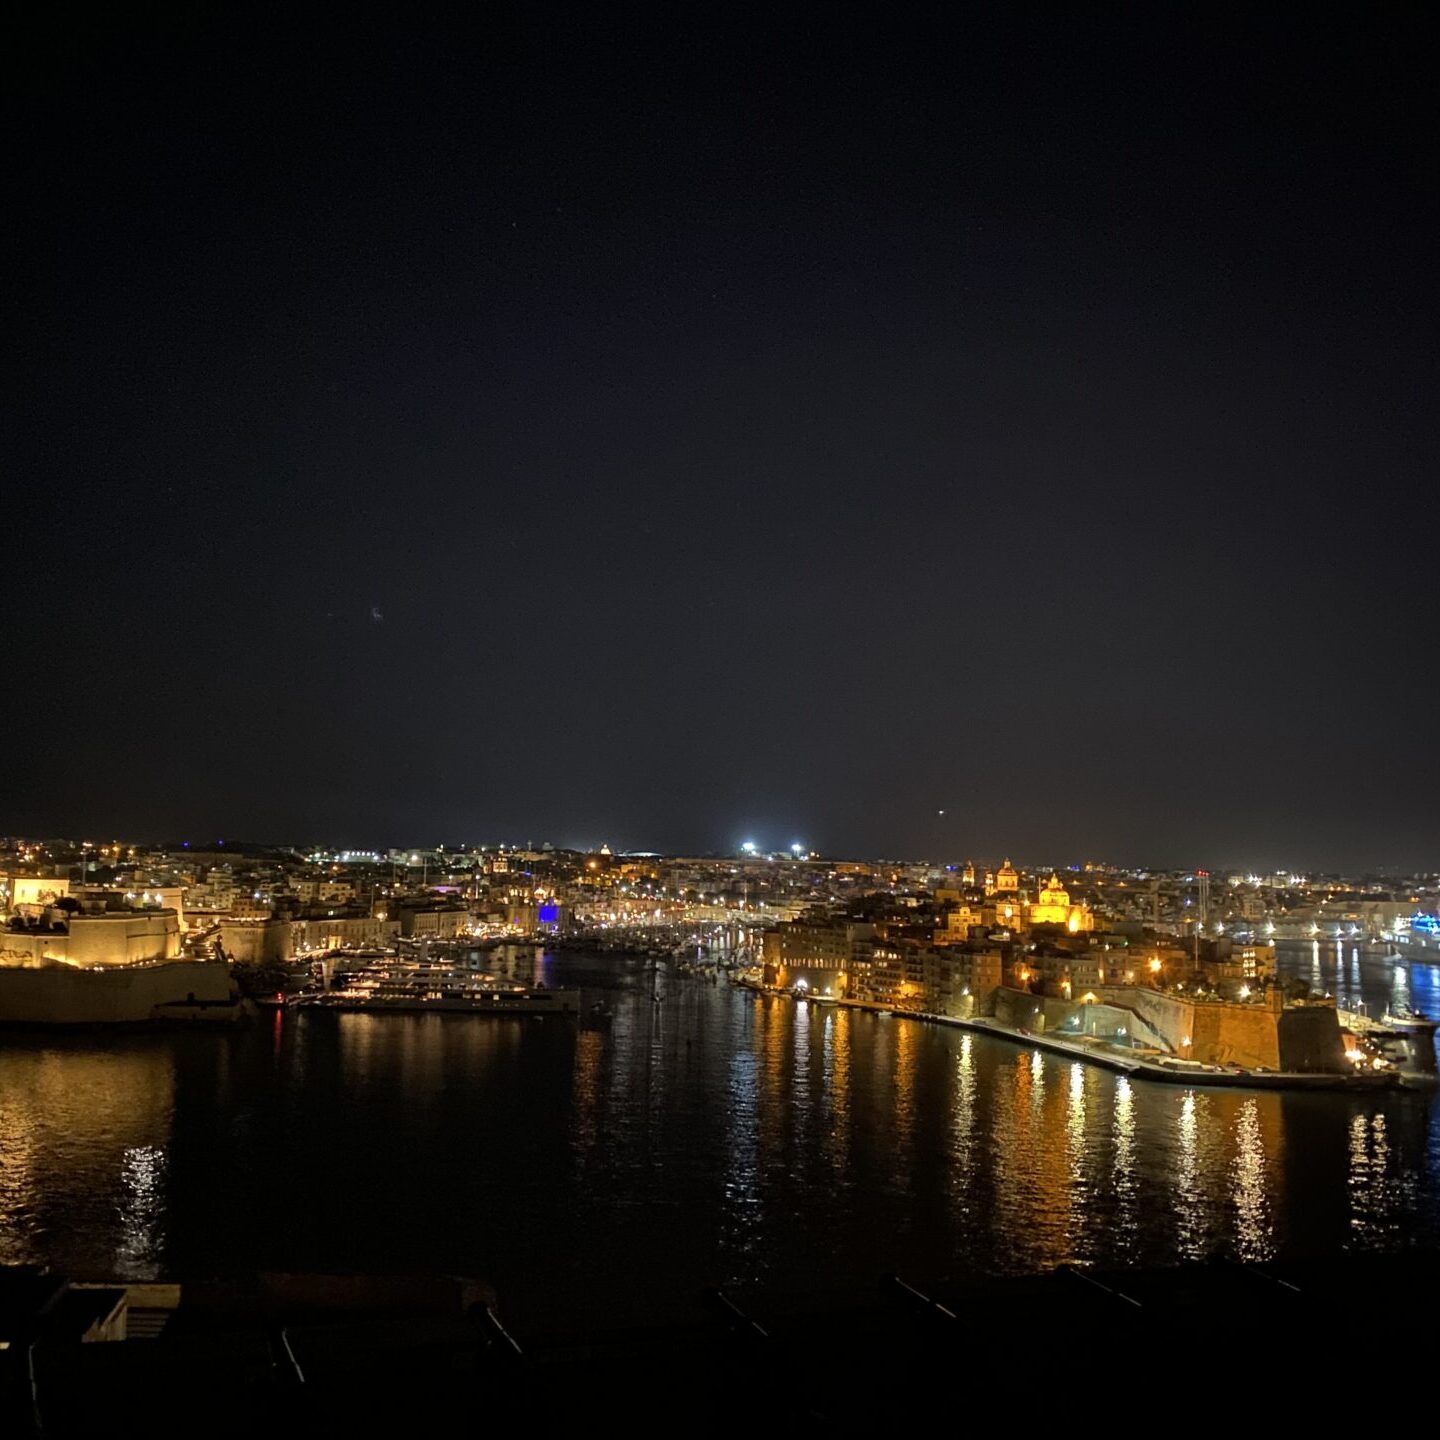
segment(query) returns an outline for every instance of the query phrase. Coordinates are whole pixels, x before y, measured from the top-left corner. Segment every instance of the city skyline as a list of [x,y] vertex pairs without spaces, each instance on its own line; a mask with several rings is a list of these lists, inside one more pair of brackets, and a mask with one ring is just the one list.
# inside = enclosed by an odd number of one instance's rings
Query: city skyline
[[957,870],[971,864],[982,869],[1012,864],[1030,875],[1051,871],[1221,875],[1267,881],[1276,877],[1361,879],[1372,883],[1440,874],[1440,866],[1373,863],[1349,866],[1299,862],[1303,857],[1291,856],[1284,864],[1200,855],[1172,857],[1101,854],[1092,848],[1080,854],[1061,854],[1052,849],[1025,851],[984,841],[952,853],[910,854],[837,849],[807,842],[772,843],[752,836],[728,844],[667,847],[617,841],[613,832],[582,838],[524,834],[431,840],[410,835],[408,844],[392,843],[407,837],[343,836],[262,837],[231,835],[97,832],[92,840],[77,832],[48,835],[14,833],[3,838],[8,845],[22,838],[41,846],[63,843],[94,861],[113,846],[217,854],[229,849],[238,858],[250,852],[271,851],[325,858],[336,863],[401,863],[408,853],[416,866],[425,858],[501,852],[612,855],[617,859],[663,859],[688,856],[719,863],[769,861],[917,866]]

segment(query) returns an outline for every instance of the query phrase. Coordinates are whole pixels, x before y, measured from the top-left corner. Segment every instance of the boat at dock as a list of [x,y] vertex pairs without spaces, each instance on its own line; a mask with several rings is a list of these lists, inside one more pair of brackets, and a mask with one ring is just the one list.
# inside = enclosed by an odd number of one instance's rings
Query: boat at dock
[[1418,1034],[1425,1033],[1433,1035],[1440,1026],[1440,1023],[1423,1015],[1402,1007],[1385,1011],[1381,1024],[1386,1028],[1397,1032]]
[[579,1014],[580,991],[517,984],[512,980],[468,967],[394,957],[339,977],[335,988],[300,1001],[306,1007],[346,1010],[436,1013],[525,1014]]

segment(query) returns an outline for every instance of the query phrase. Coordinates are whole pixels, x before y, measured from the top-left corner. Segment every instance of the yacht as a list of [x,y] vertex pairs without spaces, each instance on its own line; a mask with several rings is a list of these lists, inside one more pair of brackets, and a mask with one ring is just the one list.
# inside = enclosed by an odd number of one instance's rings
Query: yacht
[[1405,1006],[1394,1006],[1385,1012],[1382,1023],[1388,1030],[1410,1033],[1433,1033],[1440,1027],[1440,1023],[1416,1012]]
[[578,1014],[581,998],[577,990],[551,989],[542,985],[524,986],[509,979],[471,968],[429,961],[392,957],[338,977],[336,988],[305,1002],[311,1005],[342,1010],[543,1014]]

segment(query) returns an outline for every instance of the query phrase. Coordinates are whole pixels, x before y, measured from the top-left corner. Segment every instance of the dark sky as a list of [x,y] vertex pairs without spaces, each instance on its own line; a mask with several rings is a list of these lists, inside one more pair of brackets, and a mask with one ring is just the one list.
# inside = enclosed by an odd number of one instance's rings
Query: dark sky
[[1437,119],[1423,8],[1103,6],[1068,18],[952,5],[741,11],[481,6],[488,29],[444,31],[405,13],[380,28],[357,12],[308,29],[260,6],[181,20],[137,6],[123,20],[64,13],[7,40],[7,399],[3,438],[8,685],[1,830],[410,843],[534,840],[682,850],[801,840],[834,853],[1268,864],[1440,864],[1435,666]]

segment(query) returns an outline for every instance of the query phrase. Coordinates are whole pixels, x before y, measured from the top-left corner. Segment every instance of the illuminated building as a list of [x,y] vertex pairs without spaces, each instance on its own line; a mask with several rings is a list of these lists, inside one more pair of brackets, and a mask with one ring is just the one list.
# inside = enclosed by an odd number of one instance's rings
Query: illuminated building
[[919,1011],[925,1009],[926,949],[913,941],[899,940],[875,941],[865,982],[865,992],[858,997],[897,1008]]
[[928,1013],[958,1017],[992,1013],[994,992],[1002,983],[1004,967],[1004,951],[994,946],[955,945],[926,951],[922,958],[924,1005]]
[[294,951],[300,953],[316,950],[392,945],[401,932],[400,920],[351,911],[338,915],[300,918],[288,923]]
[[413,904],[401,902],[396,908],[401,925],[401,934],[408,937],[439,939],[453,938],[470,927],[470,916],[467,907],[450,904]]
[[802,980],[812,988],[843,992],[857,960],[866,959],[875,928],[872,924],[823,918],[791,920],[767,930],[762,938],[762,959],[766,983],[789,988]]
[[17,875],[8,878],[9,907],[19,910],[22,906],[50,905],[70,893],[70,882],[66,878]]
[[999,895],[1018,895],[1019,887],[1019,875],[1007,857],[999,871],[995,874],[992,886],[987,875],[987,891]]
[[1018,896],[1002,892],[997,894],[988,902],[983,911],[987,925],[995,929],[1005,929],[1017,933],[1023,928],[1024,923],[1022,902]]
[[1090,932],[1094,927],[1094,917],[1086,905],[1072,905],[1070,895],[1063,887],[1057,875],[1053,874],[1029,908],[1028,920],[1031,925],[1045,924],[1063,926],[1071,933]]
[[354,883],[348,880],[325,877],[298,877],[291,880],[289,888],[291,892],[307,903],[334,906],[349,904],[356,899],[357,893]]
[[221,922],[219,932],[220,944],[227,957],[236,963],[251,964],[285,962],[292,958],[293,932],[290,920],[265,918],[243,920],[227,919]]
[[960,943],[970,939],[974,930],[984,928],[994,923],[994,906],[986,907],[962,901],[947,911],[945,927],[936,931],[934,938],[936,944],[945,945]]
[[107,909],[92,901],[92,908],[82,911],[76,901],[66,905],[47,906],[35,913],[14,915],[0,933],[0,966],[33,967],[55,963],[87,968],[153,963],[173,959],[180,955],[180,925],[175,910],[156,907],[132,907],[114,903]]

